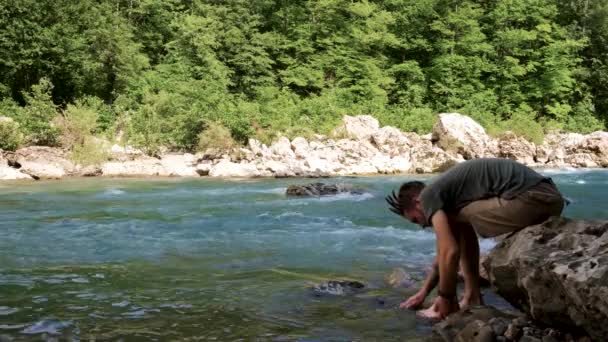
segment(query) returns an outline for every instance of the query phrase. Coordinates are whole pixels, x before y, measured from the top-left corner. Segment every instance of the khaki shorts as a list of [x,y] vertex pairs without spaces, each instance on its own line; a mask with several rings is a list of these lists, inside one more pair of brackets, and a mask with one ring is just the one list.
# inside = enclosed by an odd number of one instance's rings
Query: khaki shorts
[[473,227],[477,234],[484,238],[496,236],[517,231],[531,225],[542,223],[551,216],[560,216],[564,207],[565,200],[552,182],[548,181],[543,181],[511,200],[495,197],[471,202],[460,210],[455,218],[457,222],[469,224]]

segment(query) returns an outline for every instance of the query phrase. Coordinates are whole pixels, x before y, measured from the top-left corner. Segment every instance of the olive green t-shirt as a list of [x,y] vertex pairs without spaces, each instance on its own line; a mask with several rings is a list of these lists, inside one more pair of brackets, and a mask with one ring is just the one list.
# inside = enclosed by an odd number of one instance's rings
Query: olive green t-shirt
[[500,197],[506,199],[512,199],[540,182],[546,178],[528,167],[509,159],[485,158],[463,162],[453,167],[441,175],[423,190],[420,196],[421,204],[429,224],[434,213],[442,209],[448,214],[455,214],[462,208],[472,201],[493,197]]

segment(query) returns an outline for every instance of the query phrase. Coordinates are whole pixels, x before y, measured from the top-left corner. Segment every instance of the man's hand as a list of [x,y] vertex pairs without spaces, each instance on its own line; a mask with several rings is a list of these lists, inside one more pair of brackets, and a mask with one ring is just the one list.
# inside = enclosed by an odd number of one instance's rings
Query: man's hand
[[444,319],[450,314],[459,310],[458,302],[455,297],[453,300],[449,300],[443,297],[437,296],[435,300],[433,305],[427,309],[418,311],[417,314],[422,317],[431,319],[440,320]]
[[420,307],[423,303],[427,295],[427,293],[422,289],[417,292],[417,293],[410,297],[405,301],[400,304],[400,308],[403,309],[414,309]]

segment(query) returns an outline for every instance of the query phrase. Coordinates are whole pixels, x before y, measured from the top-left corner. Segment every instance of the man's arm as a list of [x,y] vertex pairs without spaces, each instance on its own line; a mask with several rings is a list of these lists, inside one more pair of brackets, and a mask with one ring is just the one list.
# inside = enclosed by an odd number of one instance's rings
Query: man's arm
[[[456,290],[457,274],[460,251],[459,246],[452,231],[452,227],[450,227],[447,216],[443,210],[439,210],[432,216],[432,223],[436,233],[437,251],[437,258],[439,274],[439,284],[438,291],[439,297],[444,298],[446,303],[450,301],[456,301]],[[442,305],[439,309],[441,316],[446,316],[453,310],[446,305]]]
[[416,308],[422,305],[428,294],[434,289],[437,284],[439,280],[439,275],[437,259],[436,257],[433,262],[431,271],[427,276],[425,280],[423,285],[417,293],[407,299],[407,300],[400,304],[400,308],[405,308],[409,309]]
[[430,272],[427,276],[423,285],[421,289],[425,293],[427,294],[431,292],[439,282],[439,275],[438,260],[436,256],[433,262],[432,267],[432,268]]

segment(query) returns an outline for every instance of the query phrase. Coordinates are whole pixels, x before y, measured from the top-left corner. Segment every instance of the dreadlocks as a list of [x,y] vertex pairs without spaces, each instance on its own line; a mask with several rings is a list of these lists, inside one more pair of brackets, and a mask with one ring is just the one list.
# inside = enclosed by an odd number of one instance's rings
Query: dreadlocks
[[412,208],[415,202],[415,200],[425,186],[425,184],[419,181],[412,181],[404,183],[400,188],[397,196],[393,190],[389,195],[384,198],[388,203],[390,205],[389,210],[390,210],[398,215],[402,216],[405,211]]

